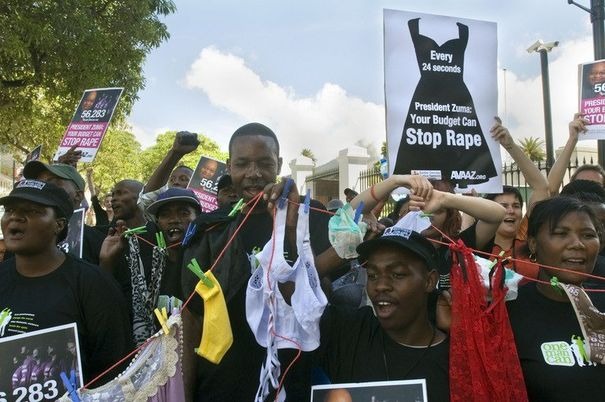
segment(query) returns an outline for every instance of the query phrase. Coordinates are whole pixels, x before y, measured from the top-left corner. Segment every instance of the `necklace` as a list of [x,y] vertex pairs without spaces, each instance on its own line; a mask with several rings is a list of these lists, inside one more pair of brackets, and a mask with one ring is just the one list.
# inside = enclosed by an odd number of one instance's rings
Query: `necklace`
[[[436,328],[432,325],[432,335],[430,341],[424,349],[420,357],[409,367],[401,378],[406,379],[409,374],[426,356],[435,339],[436,335]],[[384,330],[381,331],[382,343],[382,354],[384,367],[387,381],[391,380],[386,356],[385,347],[385,339]],[[410,346],[399,344],[406,347],[410,347]]]

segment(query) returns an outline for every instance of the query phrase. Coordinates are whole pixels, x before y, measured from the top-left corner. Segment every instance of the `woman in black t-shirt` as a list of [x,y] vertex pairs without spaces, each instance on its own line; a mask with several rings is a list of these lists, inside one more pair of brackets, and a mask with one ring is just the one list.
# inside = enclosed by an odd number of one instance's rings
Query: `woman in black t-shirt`
[[[600,248],[602,233],[601,225],[591,208],[570,197],[557,197],[536,204],[529,219],[528,242],[531,258],[540,264],[539,283],[531,283],[520,288],[517,300],[507,303],[509,315],[530,401],[601,401],[605,392],[605,366],[591,362],[586,351],[586,342],[572,306],[565,292],[550,283],[555,277],[562,283],[581,286],[586,274],[592,272]],[[605,307],[605,298],[602,293],[588,293],[595,307],[602,311]],[[554,270],[547,267],[565,268],[569,271]]]
[[[10,311],[9,315],[3,317],[0,323],[0,338],[76,322],[82,361],[84,381],[89,381],[128,353],[132,345],[125,302],[114,281],[97,267],[63,253],[56,245],[67,236],[67,221],[72,214],[72,204],[66,192],[51,183],[34,180],[22,180],[7,197],[0,198],[0,204],[6,209],[0,221],[7,249],[15,255],[0,265],[0,311]],[[112,374],[108,374],[104,379],[109,380]]]

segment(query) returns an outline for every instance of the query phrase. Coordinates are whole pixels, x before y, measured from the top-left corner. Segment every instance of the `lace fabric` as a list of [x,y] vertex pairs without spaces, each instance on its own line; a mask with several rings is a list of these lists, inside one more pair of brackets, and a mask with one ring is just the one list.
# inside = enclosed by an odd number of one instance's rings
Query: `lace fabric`
[[487,290],[482,285],[479,270],[470,249],[460,242],[450,245],[453,261],[451,272],[451,279],[453,296],[452,313],[452,324],[450,334],[450,401],[455,402],[477,402],[482,401],[521,402],[528,401],[524,381],[504,300],[506,291],[504,284],[504,270],[500,263],[496,264],[490,273],[491,303],[487,301]]
[[[82,389],[78,391],[79,397],[82,402],[169,402],[184,401],[184,389],[182,375],[182,323],[180,315],[176,314],[169,318],[167,323],[171,332],[167,335],[161,331],[155,334],[132,361],[128,368],[119,376],[103,386],[93,389]],[[70,396],[66,394],[57,401],[62,402],[71,402]]]

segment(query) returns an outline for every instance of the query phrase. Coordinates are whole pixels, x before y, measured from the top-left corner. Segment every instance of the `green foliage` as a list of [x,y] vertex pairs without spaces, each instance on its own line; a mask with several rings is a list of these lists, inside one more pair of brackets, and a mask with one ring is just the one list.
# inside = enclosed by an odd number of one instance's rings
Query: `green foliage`
[[81,170],[87,168],[92,168],[94,184],[100,194],[109,192],[113,185],[119,181],[125,179],[142,179],[142,172],[141,167],[137,160],[141,152],[141,146],[132,133],[128,131],[120,129],[112,129],[107,132],[97,155],[92,164],[79,164],[78,167],[83,177],[86,177],[86,172]]
[[544,142],[542,139],[533,137],[528,137],[520,140],[519,144],[523,151],[533,162],[544,161],[546,157],[544,146]]
[[[177,131],[168,131],[158,135],[156,139],[156,143],[152,146],[144,150],[137,159],[137,163],[141,169],[143,181],[147,180],[171,148]],[[200,144],[195,152],[185,155],[178,164],[185,165],[194,169],[202,155],[223,161],[227,161],[228,153],[221,150],[218,144],[213,140],[202,134],[198,134],[198,138]]]
[[308,158],[312,160],[314,166],[316,164],[317,160],[317,159],[311,149],[306,148],[301,151],[301,155]]
[[40,143],[44,145],[43,158],[48,160],[54,152],[83,91],[88,88],[117,86],[126,88],[113,120],[118,123],[126,116],[137,96],[137,92],[145,86],[141,68],[147,53],[169,37],[166,27],[159,18],[175,11],[175,4],[170,0],[77,0],[43,1],[3,0],[0,5],[0,143],[10,145],[13,150],[26,153]]

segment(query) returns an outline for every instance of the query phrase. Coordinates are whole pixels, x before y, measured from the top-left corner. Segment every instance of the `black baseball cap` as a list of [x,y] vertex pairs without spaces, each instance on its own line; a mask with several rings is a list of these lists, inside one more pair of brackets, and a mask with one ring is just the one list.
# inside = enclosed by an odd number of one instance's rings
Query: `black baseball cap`
[[25,200],[55,208],[59,216],[69,220],[73,213],[73,205],[67,193],[61,188],[51,183],[34,180],[24,179],[17,183],[13,190],[7,196],[0,198],[0,205],[5,205],[7,202]]
[[42,171],[48,171],[61,178],[72,181],[80,191],[84,191],[85,187],[85,181],[73,166],[61,163],[49,164],[38,161],[31,161],[24,166],[23,175],[26,179],[37,179]]
[[178,201],[188,203],[192,205],[198,212],[201,212],[201,207],[199,202],[193,191],[189,189],[185,189],[176,187],[172,187],[167,190],[159,195],[156,201],[151,204],[147,207],[147,212],[153,215],[157,215],[159,208],[169,203]]
[[362,243],[356,249],[359,254],[362,261],[364,261],[379,247],[383,245],[392,245],[406,249],[412,252],[421,258],[427,265],[428,269],[436,269],[437,257],[435,248],[430,241],[417,232],[410,229],[393,226],[386,229],[381,237],[376,238]]

